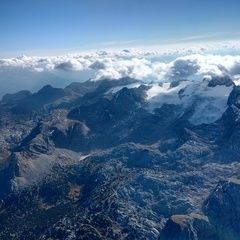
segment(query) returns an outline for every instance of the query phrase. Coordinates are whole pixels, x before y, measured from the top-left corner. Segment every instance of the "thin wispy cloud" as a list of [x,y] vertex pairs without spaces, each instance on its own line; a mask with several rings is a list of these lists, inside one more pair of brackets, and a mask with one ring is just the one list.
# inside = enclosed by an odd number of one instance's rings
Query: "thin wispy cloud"
[[101,42],[100,45],[108,47],[112,47],[117,46],[117,47],[126,45],[133,44],[137,42],[137,40],[133,40],[119,41],[115,40],[117,41],[111,41]]
[[239,33],[233,32],[217,32],[213,33],[198,35],[194,35],[179,39],[178,41],[181,42],[186,42],[197,41],[206,40],[217,39],[223,37],[231,37],[229,36],[234,37],[235,35],[235,37],[239,36],[240,38],[240,31]]

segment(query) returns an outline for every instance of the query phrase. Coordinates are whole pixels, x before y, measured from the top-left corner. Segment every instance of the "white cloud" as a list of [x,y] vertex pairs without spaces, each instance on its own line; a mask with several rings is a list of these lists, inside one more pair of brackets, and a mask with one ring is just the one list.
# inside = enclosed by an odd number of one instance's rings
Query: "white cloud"
[[[95,71],[95,80],[107,78],[116,79],[127,76],[149,82],[153,81],[157,82],[170,81],[174,79],[189,78],[189,77],[196,78],[205,76],[226,75],[233,77],[240,74],[240,55],[226,55],[218,53],[229,48],[236,53],[240,48],[240,42],[234,42],[210,43],[203,45],[196,45],[187,47],[169,48],[156,48],[152,50],[127,49],[120,51],[101,51],[52,57],[32,57],[24,56],[7,59],[0,59],[0,71],[4,71],[4,69],[12,70],[21,68],[27,70],[35,72],[51,72],[58,71],[73,72],[91,70]],[[172,61],[167,61],[163,59],[167,56],[172,56]],[[152,58],[154,55],[158,60]],[[217,53],[213,55],[213,50]]]
[[199,54],[195,55],[191,55],[183,57],[180,57],[168,63],[160,62],[156,61],[151,63],[151,60],[143,58],[119,59],[118,58],[112,59],[104,59],[101,61],[99,60],[92,65],[96,71],[96,79],[102,79],[107,78],[116,79],[127,76],[145,81],[151,81],[160,82],[176,80],[187,78],[202,78],[206,76],[228,76],[233,77],[240,74],[240,56],[231,56],[209,55],[202,55]]

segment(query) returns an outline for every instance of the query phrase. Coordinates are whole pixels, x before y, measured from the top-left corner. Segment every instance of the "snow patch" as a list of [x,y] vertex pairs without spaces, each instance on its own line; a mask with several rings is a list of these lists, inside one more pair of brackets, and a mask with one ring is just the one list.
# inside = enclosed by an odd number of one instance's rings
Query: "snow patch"
[[162,106],[164,103],[169,104],[174,104],[176,105],[181,104],[181,100],[179,97],[178,92],[182,89],[184,89],[189,83],[190,85],[190,81],[181,81],[177,86],[173,87],[172,88],[170,83],[163,83],[162,85],[156,84],[152,84],[152,86],[147,92],[147,99],[150,104],[149,105],[150,109],[158,108]]
[[125,87],[130,89],[133,88],[137,88],[142,84],[138,83],[134,83],[130,84],[121,86],[119,86],[112,88],[108,91],[105,93],[107,94],[111,93],[114,94],[121,90]]
[[227,108],[227,104],[228,98],[230,94],[233,89],[233,86],[227,87],[223,85],[224,86],[218,86],[211,88],[212,87],[208,87],[205,89],[199,89],[199,91],[194,95],[199,97],[199,99],[196,103],[195,109],[194,113],[189,120],[192,124],[197,125],[207,123],[205,124],[214,122],[219,119],[226,110]]

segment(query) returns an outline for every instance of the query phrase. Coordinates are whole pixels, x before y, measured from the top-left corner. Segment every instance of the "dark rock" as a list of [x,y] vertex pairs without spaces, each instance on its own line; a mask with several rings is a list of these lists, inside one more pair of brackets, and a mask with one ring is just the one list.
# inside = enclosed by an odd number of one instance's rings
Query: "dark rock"
[[237,107],[238,108],[240,108],[240,86],[235,86],[229,97],[228,101],[228,105],[230,106],[233,105]]
[[220,182],[213,192],[210,195],[206,201],[203,208],[205,213],[208,217],[210,222],[216,229],[219,235],[219,239],[238,239],[240,235],[240,179],[233,178],[228,181],[224,182]]
[[211,77],[213,78],[209,81],[208,86],[209,87],[214,87],[219,85],[219,86],[223,85],[227,87],[234,85],[234,84],[231,78],[227,76],[223,76],[225,77]]
[[194,214],[190,215],[174,215],[170,217],[166,223],[161,233],[160,238],[162,240],[193,240],[197,239],[202,240],[218,240],[220,239],[216,233],[215,233],[214,229],[209,223],[206,217],[198,214]]
[[31,92],[27,91],[20,91],[20,92],[13,94],[7,94],[2,97],[2,102],[6,104],[16,104],[20,101],[21,101],[26,98],[30,96],[31,94]]
[[12,112],[15,114],[26,114],[30,113],[34,111],[40,111],[44,106],[57,100],[65,96],[65,93],[63,89],[61,89],[53,88],[52,86],[48,85],[44,87],[36,93],[33,94],[19,102],[17,105],[12,108]]

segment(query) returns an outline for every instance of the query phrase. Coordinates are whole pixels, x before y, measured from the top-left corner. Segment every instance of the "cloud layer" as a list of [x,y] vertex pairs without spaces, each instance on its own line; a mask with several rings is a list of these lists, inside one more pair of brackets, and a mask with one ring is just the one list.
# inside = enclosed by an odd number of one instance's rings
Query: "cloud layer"
[[[136,50],[136,49],[117,51],[101,51],[95,52],[52,57],[32,57],[24,56],[6,59],[0,59],[0,72],[11,71],[22,69],[34,72],[55,72],[60,71],[65,72],[79,72],[89,70],[94,71],[94,80],[105,79],[118,79],[127,76],[148,82],[162,82],[175,80],[189,77],[194,78],[214,76],[220,76],[227,75],[231,77],[237,77],[240,73],[240,53],[239,56],[240,42],[226,42],[225,43],[211,44],[190,47],[162,49],[148,50]],[[226,55],[226,52],[234,52],[234,54]]]

